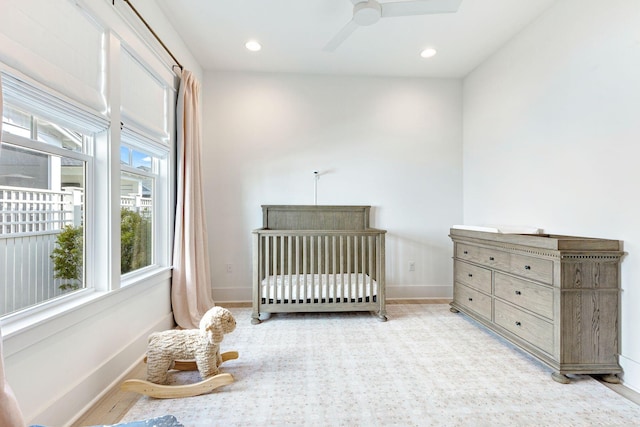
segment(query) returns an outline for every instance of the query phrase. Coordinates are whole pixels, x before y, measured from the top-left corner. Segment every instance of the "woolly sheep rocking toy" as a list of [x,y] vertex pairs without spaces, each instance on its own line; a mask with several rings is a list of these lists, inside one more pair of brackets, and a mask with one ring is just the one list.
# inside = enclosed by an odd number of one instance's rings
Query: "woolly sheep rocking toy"
[[[221,307],[213,307],[205,313],[200,322],[199,329],[173,330],[153,333],[149,336],[146,361],[147,365],[147,381],[139,380],[127,380],[121,385],[122,390],[132,391],[159,398],[188,397],[207,393],[218,387],[229,384],[235,380],[229,373],[220,373],[219,366],[226,360],[237,359],[238,353],[233,351],[220,354],[220,345],[225,335],[235,330],[236,322],[230,311]],[[166,385],[169,369],[182,370],[198,370],[202,378],[200,382],[194,384],[170,386]]]

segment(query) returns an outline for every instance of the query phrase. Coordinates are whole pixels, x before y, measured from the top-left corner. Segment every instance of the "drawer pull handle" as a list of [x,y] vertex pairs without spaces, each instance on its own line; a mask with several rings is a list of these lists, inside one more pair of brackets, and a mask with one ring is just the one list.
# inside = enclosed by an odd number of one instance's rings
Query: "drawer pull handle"
[[530,265],[526,265],[524,266],[525,270],[531,270],[531,266]]
[[515,292],[516,295],[521,295],[521,291],[517,290]]
[[468,277],[473,277],[473,274],[469,273],[468,272]]
[[468,251],[466,250],[462,252],[465,254],[468,254]]
[[491,261],[494,261],[496,259],[493,257],[489,257],[490,262]]
[[473,298],[471,297],[468,298],[469,301],[473,301]]
[[520,321],[516,321],[515,324],[515,325],[519,327],[520,325],[521,327],[521,322]]

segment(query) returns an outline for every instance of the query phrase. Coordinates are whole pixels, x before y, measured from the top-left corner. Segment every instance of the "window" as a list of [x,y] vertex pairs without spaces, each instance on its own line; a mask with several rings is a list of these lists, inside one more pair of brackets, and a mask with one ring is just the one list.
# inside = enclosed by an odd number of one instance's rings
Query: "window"
[[[169,220],[168,213],[168,167],[169,147],[164,141],[140,130],[125,127],[122,132],[122,142],[120,148],[121,248],[121,275],[128,278],[153,266],[159,266],[168,264],[167,250],[169,241],[166,229]],[[124,280],[122,284],[128,284],[129,280]]]
[[154,244],[153,240],[154,212],[154,191],[159,159],[155,158],[153,154],[145,152],[123,145],[120,150],[121,160],[121,274],[129,273],[154,264],[153,248]]
[[87,176],[92,167],[93,134],[91,130],[82,130],[28,111],[5,102],[2,117],[3,125],[2,144],[0,148],[0,250],[2,266],[0,270],[0,293],[3,297],[0,306],[0,316],[48,301],[69,293],[85,288],[84,218],[87,211],[85,200]]
[[[153,281],[160,275],[166,278],[171,259],[172,212],[170,186],[172,162],[171,135],[175,120],[175,76],[172,71],[149,64],[124,48],[112,34],[102,46],[100,57],[106,61],[112,57],[105,52],[136,59],[128,62],[135,69],[119,85],[94,87],[45,85],[0,62],[2,94],[2,130],[0,152],[0,316],[28,320],[33,312],[56,313],[75,305],[121,287]],[[101,78],[122,71],[105,61]],[[131,87],[146,87],[139,97],[125,96]],[[107,103],[111,99],[119,100],[119,105]]]
[[[170,224],[169,199],[169,146],[167,139],[152,132],[122,128],[117,141],[109,137],[108,123],[103,118],[34,86],[3,73],[2,144],[0,148],[0,296],[0,317],[93,288],[107,291],[142,280],[144,273],[169,266]],[[110,251],[103,242],[111,237],[104,225],[110,222],[114,233],[117,227],[112,219],[118,212],[120,234],[120,257],[109,257]],[[100,272],[118,263],[123,279],[105,283]],[[120,153],[119,176],[112,176],[116,171],[107,166],[112,147]],[[107,202],[109,192],[107,182],[120,183],[120,193]]]

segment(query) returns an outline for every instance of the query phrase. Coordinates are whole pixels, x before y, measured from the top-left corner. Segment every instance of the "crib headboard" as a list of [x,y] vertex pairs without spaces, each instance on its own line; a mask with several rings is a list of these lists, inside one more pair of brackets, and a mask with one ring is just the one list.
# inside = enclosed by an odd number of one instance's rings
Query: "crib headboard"
[[369,229],[369,220],[370,206],[345,206],[291,205],[262,205],[263,215],[263,228],[273,230],[364,230]]

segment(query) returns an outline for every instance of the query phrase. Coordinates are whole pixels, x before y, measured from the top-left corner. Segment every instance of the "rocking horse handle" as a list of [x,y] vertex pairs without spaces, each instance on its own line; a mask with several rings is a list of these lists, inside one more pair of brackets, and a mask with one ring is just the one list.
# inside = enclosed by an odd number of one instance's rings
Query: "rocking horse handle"
[[[175,360],[173,367],[176,371],[197,371],[198,367],[196,364],[195,360]],[[219,355],[222,357],[222,361],[225,362],[228,360],[233,360],[238,358],[239,356],[237,351],[227,351]],[[147,359],[145,356],[144,363],[147,363]]]
[[[195,361],[175,361],[172,369],[182,371],[193,371],[197,370],[197,365]],[[221,354],[222,362],[230,360],[238,359],[239,355],[238,351],[229,351]],[[145,362],[146,364],[146,357]]]
[[221,357],[223,362],[230,360],[238,359],[239,355],[238,351],[230,351],[222,353],[221,352]]

